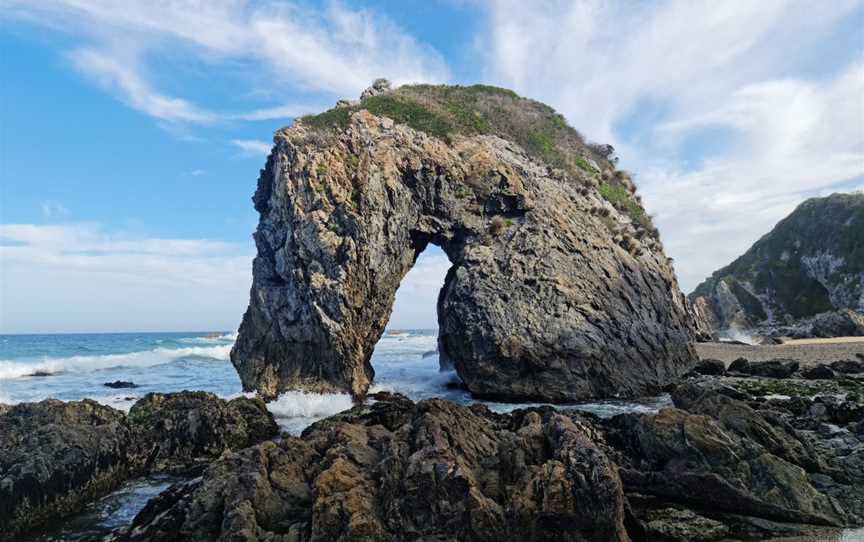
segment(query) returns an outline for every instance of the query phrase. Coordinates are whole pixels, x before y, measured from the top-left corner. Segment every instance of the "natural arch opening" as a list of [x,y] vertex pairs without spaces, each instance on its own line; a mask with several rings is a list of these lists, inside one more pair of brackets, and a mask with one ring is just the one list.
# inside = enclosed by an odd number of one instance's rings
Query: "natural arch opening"
[[416,399],[439,396],[446,387],[461,382],[450,364],[442,366],[438,345],[438,298],[452,264],[445,252],[436,245],[429,243],[421,252],[413,266],[402,280],[397,290],[392,311],[384,333],[375,345],[370,362],[375,373],[370,392],[381,391],[399,392]]

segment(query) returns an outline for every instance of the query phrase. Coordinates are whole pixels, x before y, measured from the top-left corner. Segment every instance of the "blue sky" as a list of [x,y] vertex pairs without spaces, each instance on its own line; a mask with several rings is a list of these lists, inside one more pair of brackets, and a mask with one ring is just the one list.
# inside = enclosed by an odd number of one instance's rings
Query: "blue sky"
[[[323,2],[170,1],[135,3],[104,0],[0,0],[0,332],[235,329],[247,302],[256,215],[249,201],[274,130],[291,123],[293,116],[330,107],[338,98],[354,98],[376,76],[399,82],[494,83],[549,103],[590,139],[614,144],[625,168],[633,170],[649,211],[654,214],[684,290],[739,254],[806,197],[864,186],[864,9],[862,1],[792,2],[544,2],[542,8],[517,1]],[[448,265],[441,251],[427,252],[402,285],[391,325],[395,327],[435,327],[434,302]]]

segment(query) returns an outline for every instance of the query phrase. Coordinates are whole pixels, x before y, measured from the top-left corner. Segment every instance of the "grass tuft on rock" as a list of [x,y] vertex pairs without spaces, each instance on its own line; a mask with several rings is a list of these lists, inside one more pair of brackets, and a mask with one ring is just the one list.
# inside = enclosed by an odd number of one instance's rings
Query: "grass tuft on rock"
[[[422,84],[402,86],[385,94],[369,97],[354,105],[335,108],[320,114],[302,117],[299,122],[314,129],[344,130],[348,126],[351,114],[362,109],[379,116],[387,117],[449,143],[457,135],[495,135],[518,144],[534,159],[551,167],[562,170],[570,177],[586,186],[596,186],[596,173],[589,160],[608,172],[616,170],[609,151],[603,146],[589,144],[579,132],[567,124],[563,116],[550,107],[537,101],[521,97],[513,91],[488,85],[452,86]],[[656,230],[641,205],[622,183],[613,176],[607,175],[608,179],[599,187],[601,195],[617,208],[628,215],[634,224],[644,227],[651,235],[656,236]]]

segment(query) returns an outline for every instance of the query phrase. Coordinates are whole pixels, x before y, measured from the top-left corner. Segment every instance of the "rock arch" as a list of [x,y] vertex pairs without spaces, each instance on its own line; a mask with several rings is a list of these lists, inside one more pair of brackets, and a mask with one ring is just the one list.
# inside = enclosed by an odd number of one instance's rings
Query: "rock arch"
[[389,319],[398,285],[429,242],[441,247],[453,263],[438,301],[441,357],[451,361],[469,389],[478,396],[559,401],[653,393],[686,370],[693,358],[693,327],[670,265],[659,244],[650,239],[623,248],[616,224],[626,229],[627,220],[593,190],[586,190],[561,173],[529,158],[517,145],[492,135],[460,137],[448,143],[363,110],[353,113],[345,131],[324,134],[301,124],[279,131],[253,200],[260,215],[250,303],[231,356],[246,390],[256,390],[271,398],[284,390],[365,393],[375,374],[368,360]]

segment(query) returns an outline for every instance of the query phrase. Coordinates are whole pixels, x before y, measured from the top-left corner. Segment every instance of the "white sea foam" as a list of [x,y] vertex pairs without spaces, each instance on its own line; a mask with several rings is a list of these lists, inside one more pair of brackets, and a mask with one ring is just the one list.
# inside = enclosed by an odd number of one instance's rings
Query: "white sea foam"
[[316,421],[349,409],[354,405],[349,394],[326,394],[308,393],[292,391],[281,394],[276,401],[267,404],[267,408],[273,415],[281,429],[295,435],[299,434],[304,429]]
[[128,413],[131,407],[141,397],[113,395],[113,396],[94,397],[93,399],[99,403]]
[[237,331],[232,333],[229,333],[211,336],[192,337],[180,339],[180,342],[196,344],[209,344],[229,342],[234,343],[238,336]]
[[147,367],[169,363],[177,359],[194,357],[199,358],[222,360],[228,360],[232,344],[203,347],[188,347],[175,349],[161,348],[124,354],[116,354],[92,356],[76,356],[61,358],[48,358],[38,361],[0,360],[0,379],[11,379],[29,376],[35,373],[87,372],[114,367]]
[[274,401],[268,404],[268,409],[276,418],[311,417],[326,417],[351,408],[353,404],[350,394],[329,394],[307,393],[295,391],[290,391],[282,394]]

